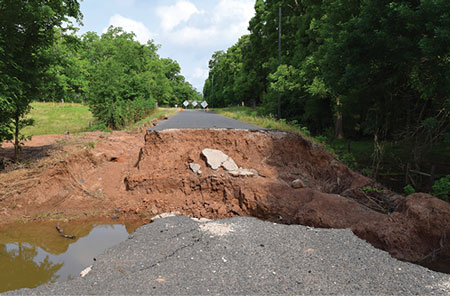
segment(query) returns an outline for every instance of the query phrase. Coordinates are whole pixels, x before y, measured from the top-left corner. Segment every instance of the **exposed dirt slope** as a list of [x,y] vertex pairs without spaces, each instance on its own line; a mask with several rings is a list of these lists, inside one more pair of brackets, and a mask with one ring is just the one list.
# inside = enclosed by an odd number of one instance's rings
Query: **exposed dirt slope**
[[[397,258],[414,261],[429,257],[450,255],[450,205],[427,194],[416,194],[405,198],[388,191],[371,180],[350,170],[319,145],[310,142],[296,135],[279,132],[223,130],[170,130],[159,132],[148,132],[143,140],[143,134],[117,132],[110,135],[91,134],[83,138],[70,138],[73,144],[63,146],[50,153],[54,159],[45,158],[36,166],[0,175],[0,222],[6,222],[17,217],[33,218],[58,214],[67,217],[84,217],[96,215],[117,215],[121,217],[132,216],[147,219],[159,213],[177,211],[185,215],[198,217],[217,218],[247,215],[288,224],[301,224],[319,227],[350,228],[356,235],[389,252]],[[206,148],[221,150],[233,159],[241,168],[257,170],[258,174],[251,177],[233,177],[221,168],[216,171],[207,167],[200,153]],[[198,175],[190,169],[189,163],[200,163],[202,174]],[[94,141],[95,145],[86,143]]]
[[[360,237],[402,259],[416,261],[428,256],[449,254],[450,224],[450,204],[425,194],[416,194],[405,198],[389,191],[365,177],[350,170],[321,147],[296,135],[279,132],[254,132],[225,130],[172,131],[146,133],[146,145],[141,152],[138,168],[125,181],[131,194],[145,197],[145,203],[152,212],[177,210],[184,214],[211,218],[228,217],[235,215],[249,215],[289,224],[299,224],[331,228],[350,228]],[[240,167],[256,170],[260,175],[253,177],[232,177],[221,169],[214,171],[205,167],[205,161],[200,157],[203,148],[219,149],[234,159]],[[200,177],[188,169],[191,162],[201,164],[203,173]],[[293,188],[292,183],[296,178],[302,181],[304,188]]]

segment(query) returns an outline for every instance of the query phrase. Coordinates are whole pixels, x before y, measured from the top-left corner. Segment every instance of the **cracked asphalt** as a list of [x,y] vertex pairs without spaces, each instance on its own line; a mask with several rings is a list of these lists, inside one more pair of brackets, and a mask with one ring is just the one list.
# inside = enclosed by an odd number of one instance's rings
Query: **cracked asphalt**
[[394,259],[386,252],[376,249],[347,230],[318,229],[297,225],[284,225],[261,221],[254,218],[241,217],[201,223],[186,217],[168,217],[141,227],[124,242],[107,250],[97,258],[90,273],[83,278],[78,278],[71,281],[42,286],[38,288],[13,291],[6,294],[35,295],[169,295],[192,295],[207,294],[226,295],[304,294],[384,295],[450,295],[450,276],[432,271],[422,267]]

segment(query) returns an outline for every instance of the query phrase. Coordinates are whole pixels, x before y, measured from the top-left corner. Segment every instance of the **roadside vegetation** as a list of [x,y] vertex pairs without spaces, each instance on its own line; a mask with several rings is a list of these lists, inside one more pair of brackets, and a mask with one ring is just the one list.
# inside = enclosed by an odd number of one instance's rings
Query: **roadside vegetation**
[[[26,117],[34,121],[34,125],[24,128],[23,133],[27,136],[34,136],[54,134],[62,134],[66,133],[73,134],[84,132],[100,130],[101,131],[112,131],[105,124],[96,120],[86,104],[72,103],[61,103],[51,102],[47,103],[39,102],[35,102],[31,104],[32,110]],[[149,126],[153,120],[168,117],[178,112],[178,109],[172,108],[155,108],[144,118],[137,122],[123,127],[123,130],[133,130]]]
[[[214,52],[209,63],[209,74],[202,93],[211,107],[251,106],[250,117],[261,116],[266,119],[249,119],[264,126],[264,120],[278,118],[280,123],[270,122],[271,126],[283,129],[284,123],[290,123],[321,139],[352,167],[401,192],[405,186],[408,192],[419,191],[432,192],[434,183],[450,173],[450,47],[450,35],[448,29],[450,22],[450,1],[433,1],[429,0],[371,1],[269,1],[255,0],[255,14],[249,24],[249,34],[241,37],[237,43],[225,51]],[[279,21],[281,21],[281,51],[278,50]],[[278,97],[281,104],[278,112]]]
[[[212,110],[221,115],[263,127],[269,129],[285,131],[299,134],[311,140],[321,144],[349,167],[367,176],[375,179],[390,189],[400,193],[409,194],[416,192],[416,188],[409,183],[414,182],[415,178],[421,177],[421,182],[427,186],[425,190],[446,201],[450,201],[450,175],[444,171],[434,171],[435,182],[430,181],[430,176],[421,175],[412,177],[411,180],[405,180],[405,164],[412,161],[413,156],[410,148],[405,143],[392,141],[385,143],[383,158],[377,162],[373,161],[376,149],[373,142],[369,139],[363,139],[356,141],[345,139],[337,139],[332,135],[319,135],[313,136],[306,126],[302,126],[295,120],[289,122],[283,119],[278,120],[272,115],[267,116],[259,114],[257,109],[246,107],[230,107],[226,108],[216,108]],[[423,156],[429,163],[440,163],[450,167],[450,146],[445,143],[439,143],[429,153]]]
[[[112,129],[124,129],[150,116],[158,105],[172,106],[188,99],[197,99],[201,96],[180,73],[181,69],[177,62],[169,58],[161,58],[157,53],[160,46],[151,41],[144,45],[136,41],[134,34],[125,32],[120,28],[111,27],[100,36],[93,32],[88,32],[80,36],[76,34],[82,19],[78,0],[38,1],[14,0],[0,1],[0,79],[0,144],[6,139],[14,142],[16,162],[22,145],[31,135],[79,131],[94,118],[95,128]],[[84,105],[60,105],[52,110],[40,111],[43,106],[33,102],[81,103]],[[48,125],[42,124],[45,116],[49,117]],[[30,128],[35,120],[39,121],[36,127]],[[83,122],[78,125],[79,115]],[[87,108],[92,115],[87,115]]]

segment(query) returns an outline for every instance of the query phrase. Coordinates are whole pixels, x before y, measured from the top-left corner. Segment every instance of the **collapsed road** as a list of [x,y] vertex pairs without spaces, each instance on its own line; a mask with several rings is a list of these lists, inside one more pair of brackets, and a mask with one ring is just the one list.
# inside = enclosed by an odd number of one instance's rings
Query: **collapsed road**
[[348,230],[319,229],[296,225],[287,226],[244,217],[205,222],[200,222],[184,217],[169,217],[141,227],[126,241],[106,251],[99,257],[87,275],[68,282],[42,286],[34,290],[26,289],[11,292],[6,294],[41,295],[245,295],[272,295],[276,294],[303,295],[423,295],[427,294],[446,295],[450,292],[450,277],[416,265],[399,261],[359,239]]
[[[346,167],[320,145],[298,135],[246,126],[239,130],[239,123],[221,124],[230,121],[209,113],[191,111],[178,114],[145,134],[145,143],[130,145],[131,135],[103,137],[102,142],[94,148],[71,154],[31,179],[30,186],[1,197],[0,201],[27,199],[31,209],[14,209],[31,217],[50,204],[57,213],[86,212],[94,207],[106,215],[135,216],[144,220],[165,212],[176,212],[181,215],[214,219],[251,216],[268,222],[245,218],[219,221],[219,229],[230,229],[228,235],[205,235],[205,229],[214,228],[210,223],[200,224],[187,218],[173,218],[163,219],[142,227],[131,239],[105,252],[84,278],[35,290],[18,290],[19,294],[41,293],[64,294],[123,294],[174,293],[188,294],[229,293],[364,294],[397,294],[450,293],[449,277],[393,258],[415,262],[439,260],[450,257],[450,204],[426,194],[416,194],[406,197],[394,193]],[[214,129],[201,129],[208,125],[202,119],[215,121]],[[215,266],[220,263],[230,263],[218,272]],[[219,155],[220,161],[208,159],[212,155]],[[334,229],[312,229],[304,226]],[[2,187],[14,186],[12,182]],[[182,118],[191,118],[190,123]]]

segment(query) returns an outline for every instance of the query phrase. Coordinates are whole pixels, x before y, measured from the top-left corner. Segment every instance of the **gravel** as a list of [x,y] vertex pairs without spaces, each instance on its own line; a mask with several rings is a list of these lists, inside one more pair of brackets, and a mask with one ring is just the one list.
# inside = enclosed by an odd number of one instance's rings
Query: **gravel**
[[297,225],[284,225],[261,221],[254,218],[243,217],[206,222],[201,222],[185,217],[178,216],[159,219],[140,228],[124,242],[107,250],[97,258],[91,272],[84,277],[67,282],[10,292],[11,294],[34,295],[50,294],[67,295],[133,295],[146,294],[169,295],[215,294],[219,295],[242,294],[301,294],[388,295],[434,294],[450,295],[450,275],[430,271],[420,266],[396,260],[387,253],[377,249],[357,237],[349,230],[319,229]]

